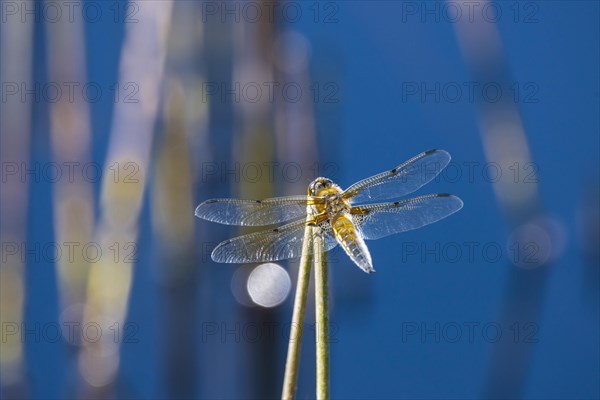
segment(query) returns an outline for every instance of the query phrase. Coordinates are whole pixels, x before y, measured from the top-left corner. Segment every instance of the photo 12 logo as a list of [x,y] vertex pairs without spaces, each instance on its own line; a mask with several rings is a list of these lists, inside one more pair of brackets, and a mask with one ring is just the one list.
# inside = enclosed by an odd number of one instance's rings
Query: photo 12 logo
[[281,82],[276,81],[258,82],[254,81],[248,82],[241,82],[237,81],[231,82],[219,81],[221,82],[204,82],[201,87],[202,101],[204,103],[214,102],[227,103],[254,103],[263,102],[272,103],[280,101],[286,103],[297,103],[304,99],[314,103],[337,103],[340,101],[339,96],[340,86],[335,82],[330,81],[324,82],[313,82],[309,85],[291,81]]
[[65,182],[70,184],[81,181],[89,183],[96,183],[101,181],[104,175],[107,179],[113,183],[139,184],[141,175],[139,164],[133,161],[115,162],[107,166],[105,170],[103,165],[95,162],[66,161],[61,163],[55,162],[33,162],[29,163],[23,162],[12,162],[8,161],[0,163],[0,179],[3,184],[12,181],[24,183],[38,183],[40,182],[51,183]]
[[508,2],[490,1],[476,1],[467,0],[463,1],[401,1],[401,15],[400,20],[404,23],[414,22],[423,23],[472,23],[483,22],[488,23],[511,22],[515,24],[535,24],[540,22],[540,6],[538,2],[528,1],[512,1]]
[[539,180],[539,167],[537,163],[530,161],[526,162],[510,161],[508,163],[469,161],[464,161],[458,162],[452,161],[438,173],[440,169],[440,164],[434,163],[424,166],[415,165],[407,168],[407,173],[398,179],[406,183],[411,176],[421,176],[425,179],[432,179],[437,183],[441,182],[450,183],[466,182],[472,184],[480,182],[487,183],[496,183],[502,180],[507,183],[522,184],[536,184]]
[[478,341],[486,343],[496,343],[502,340],[507,340],[513,343],[522,343],[531,344],[539,342],[538,335],[539,328],[537,324],[533,322],[515,322],[507,326],[496,322],[458,322],[454,321],[446,322],[437,322],[411,321],[402,323],[401,334],[401,343],[437,344],[444,343],[467,343],[472,344]]
[[139,23],[140,2],[132,1],[77,1],[66,0],[62,1],[0,1],[0,20],[4,23],[14,22],[25,23],[45,23],[49,24],[83,22],[92,24],[107,21],[119,24]]
[[427,263],[444,264],[494,264],[507,261],[525,267],[535,267],[547,261],[551,257],[542,244],[534,240],[524,241],[511,240],[504,245],[494,241],[482,242],[474,241],[454,242],[423,242],[403,241],[400,246],[400,260],[404,264],[417,262],[423,264]]
[[0,84],[0,98],[2,103],[15,102],[28,103],[26,102],[39,103],[47,103],[49,104],[63,102],[68,103],[98,103],[104,98],[109,98],[114,103],[139,103],[139,84],[136,82],[119,82],[107,85],[92,81],[80,82],[73,81],[61,82],[35,82],[31,83],[23,82],[7,82]]
[[136,323],[130,322],[123,324],[117,322],[113,322],[109,324],[102,324],[96,321],[80,322],[76,321],[48,322],[43,323],[37,322],[26,323],[6,322],[1,323],[1,339],[2,343],[8,343],[12,341],[17,340],[23,343],[56,343],[62,340],[68,343],[79,346],[98,342],[102,340],[115,343],[139,343],[138,335],[139,327]]
[[335,24],[339,22],[339,13],[340,7],[338,2],[328,1],[287,1],[283,2],[269,1],[237,1],[202,1],[202,23],[218,22],[223,23],[269,23],[280,22],[294,24],[303,21],[326,24]]
[[407,103],[411,102],[440,104],[441,103],[467,103],[472,104],[476,102],[489,103],[498,103],[504,101],[516,103],[534,104],[540,102],[539,95],[540,87],[536,82],[528,81],[523,83],[517,82],[504,83],[498,82],[482,82],[468,81],[462,82],[452,81],[448,82],[404,81],[401,86],[402,102]]
[[10,242],[1,243],[2,253],[2,263],[7,263],[13,257],[24,263],[39,263],[43,262],[54,263],[61,262],[72,263],[82,260],[87,263],[111,262],[116,264],[123,263],[133,263],[137,262],[138,252],[138,244],[134,242],[115,242],[109,243],[87,242],[58,242],[54,241],[42,242]]

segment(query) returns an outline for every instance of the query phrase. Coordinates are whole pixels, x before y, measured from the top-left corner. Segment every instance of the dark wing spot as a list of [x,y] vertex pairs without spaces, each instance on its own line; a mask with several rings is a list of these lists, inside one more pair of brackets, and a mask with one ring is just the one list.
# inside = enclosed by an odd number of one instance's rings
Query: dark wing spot
[[445,193],[441,193],[436,195],[439,197],[450,197],[451,195],[452,194]]
[[259,204],[263,201],[259,200],[255,200],[257,204],[258,202]]
[[217,199],[209,199],[211,200],[207,200],[203,203],[205,204],[209,204],[214,203],[218,201]]
[[437,151],[437,149],[432,149],[425,151],[424,154],[427,155]]
[[397,206],[401,203],[397,201],[393,203],[395,204],[393,205]]
[[396,175],[398,173],[398,169],[396,168],[393,169],[389,172],[393,175]]
[[276,233],[280,231],[279,230],[278,228],[274,228],[276,229],[272,229],[274,230],[272,231]]

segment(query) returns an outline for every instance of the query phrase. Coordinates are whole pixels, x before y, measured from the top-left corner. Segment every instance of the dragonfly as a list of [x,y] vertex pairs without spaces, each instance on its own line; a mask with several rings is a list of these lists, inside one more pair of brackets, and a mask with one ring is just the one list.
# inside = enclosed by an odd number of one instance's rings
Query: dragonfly
[[[261,200],[248,200],[224,198],[207,200],[197,206],[194,214],[201,219],[222,224],[240,226],[269,226],[286,223],[279,227],[274,227],[226,240],[216,246],[210,255],[213,261],[221,263],[253,263],[285,260],[300,257],[305,240],[312,240],[305,235],[305,227],[311,226],[314,234],[319,234],[323,239],[324,251],[329,251],[339,245],[356,265],[368,274],[375,271],[370,253],[364,240],[375,240],[391,235],[416,229],[434,223],[460,210],[464,204],[459,197],[447,193],[429,194],[402,200],[397,199],[417,190],[435,178],[450,163],[451,155],[444,150],[433,149],[421,153],[394,168],[357,182],[344,190],[328,178],[319,177],[310,183],[307,195],[278,197]],[[309,253],[313,252],[312,246],[307,246]]]

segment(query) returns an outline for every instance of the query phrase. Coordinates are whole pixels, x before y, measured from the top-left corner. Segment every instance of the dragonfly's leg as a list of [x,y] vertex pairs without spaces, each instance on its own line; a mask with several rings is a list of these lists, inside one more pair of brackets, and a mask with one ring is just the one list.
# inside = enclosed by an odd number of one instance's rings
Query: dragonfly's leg
[[364,215],[369,213],[369,210],[362,207],[360,207],[354,206],[350,208],[350,213],[354,215]]

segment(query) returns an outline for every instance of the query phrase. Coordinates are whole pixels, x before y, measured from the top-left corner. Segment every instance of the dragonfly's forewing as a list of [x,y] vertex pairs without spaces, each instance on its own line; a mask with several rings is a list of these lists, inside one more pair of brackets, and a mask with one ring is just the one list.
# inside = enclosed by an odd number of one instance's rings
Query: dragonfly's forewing
[[456,212],[462,208],[463,204],[462,200],[456,196],[445,194],[432,194],[391,203],[383,203],[354,207],[354,223],[364,239],[371,240],[377,239],[394,234],[416,229],[440,220]]
[[[306,215],[308,196],[289,196],[259,200],[221,199],[214,199],[208,200],[198,205],[195,211],[195,215],[200,218],[210,221],[228,225],[247,226],[262,226],[275,224],[299,218]],[[314,202],[314,198],[309,198]]]
[[[274,261],[300,257],[302,252],[306,222],[304,218],[275,229],[269,229],[237,237],[220,243],[212,252],[212,258],[215,262],[228,263],[246,263]],[[325,239],[325,251],[329,251],[337,245],[335,238],[331,235],[330,227],[327,223],[323,223],[314,229],[322,229]],[[312,245],[309,250],[312,254]]]
[[353,204],[364,202],[397,198],[406,195],[415,191],[436,177],[447,165],[451,159],[450,155],[446,151],[433,149],[422,153],[414,157],[393,169],[360,181],[354,184],[344,191],[343,197],[347,199]]

